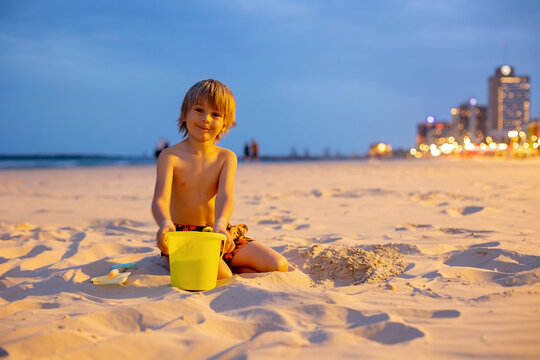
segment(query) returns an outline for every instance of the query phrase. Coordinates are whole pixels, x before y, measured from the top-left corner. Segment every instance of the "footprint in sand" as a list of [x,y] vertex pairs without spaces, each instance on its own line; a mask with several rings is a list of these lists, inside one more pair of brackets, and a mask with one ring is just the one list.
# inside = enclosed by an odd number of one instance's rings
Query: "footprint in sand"
[[290,315],[298,320],[311,321],[316,317],[316,322],[324,326],[318,326],[318,329],[309,334],[308,339],[311,343],[319,343],[327,341],[335,335],[335,332],[323,329],[345,327],[350,333],[365,339],[387,345],[400,343],[418,338],[423,337],[424,333],[418,329],[400,322],[392,321],[387,313],[382,313],[371,315],[365,315],[360,311],[346,307],[337,305],[330,305],[322,306],[317,304],[294,307]]
[[[300,224],[296,223],[296,218],[286,215],[275,215],[270,217],[260,218],[257,222],[257,224],[262,225],[270,225],[275,230],[304,230],[310,228],[310,223],[304,223]],[[289,211],[283,211],[283,213],[289,213]]]
[[386,322],[384,323],[379,323],[355,328],[349,330],[354,334],[368,339],[385,345],[391,345],[412,340],[423,337],[426,335],[417,328],[397,322]]
[[278,225],[273,228],[276,230],[300,230],[309,229],[311,225],[307,224],[298,224],[300,225],[294,224],[284,224],[282,225]]
[[395,231],[415,230],[422,229],[428,229],[432,227],[432,225],[430,224],[422,224],[408,223],[404,223],[406,224],[402,224],[395,227]]
[[287,216],[283,216],[277,215],[278,216],[273,216],[265,218],[259,219],[257,223],[260,225],[278,225],[289,224],[293,223],[296,219],[292,217]]
[[438,192],[434,192],[420,193],[413,192],[408,194],[409,199],[418,203],[425,206],[442,206],[448,204],[444,201],[443,194]]
[[459,208],[452,208],[444,210],[442,213],[445,213],[453,217],[458,217],[465,216],[477,213],[485,209],[481,206],[465,206],[467,207]]
[[317,189],[313,189],[309,194],[310,195],[317,198],[323,197],[328,195],[325,191]]
[[484,190],[491,190],[495,188],[495,185],[490,184],[482,182],[475,182],[473,185],[476,187],[480,188]]
[[457,318],[461,315],[460,311],[456,310],[433,310],[435,311],[420,309],[398,309],[391,312],[406,318],[421,318],[425,319],[430,318],[437,318],[441,319],[448,318]]
[[439,232],[440,231],[446,234],[452,234],[456,235],[463,234],[477,238],[480,237],[484,237],[484,233],[485,234],[493,233],[495,231],[487,230],[472,230],[464,228],[457,228],[451,227],[449,228],[439,228]]
[[91,228],[96,231],[104,231],[106,235],[113,236],[120,235],[124,235],[127,233],[141,235],[153,235],[152,231],[148,231],[148,229],[143,229],[148,225],[142,222],[126,219],[118,219],[114,220],[96,220],[92,222]]
[[495,282],[504,286],[510,286],[531,285],[540,282],[540,256],[530,255],[523,255],[516,252],[507,250],[487,247],[497,242],[473,245],[465,250],[457,250],[450,252],[451,256],[444,263],[459,270],[441,275],[456,277],[473,282]]
[[482,247],[473,247],[466,250],[455,250],[449,259],[445,261],[445,264],[452,266],[468,267],[479,268],[504,273],[516,273],[531,270],[540,267],[540,256],[528,255],[522,255],[516,252],[502,249]]
[[347,191],[339,190],[332,194],[333,197],[342,198],[360,198],[362,195],[357,192],[359,191],[353,191],[355,190]]

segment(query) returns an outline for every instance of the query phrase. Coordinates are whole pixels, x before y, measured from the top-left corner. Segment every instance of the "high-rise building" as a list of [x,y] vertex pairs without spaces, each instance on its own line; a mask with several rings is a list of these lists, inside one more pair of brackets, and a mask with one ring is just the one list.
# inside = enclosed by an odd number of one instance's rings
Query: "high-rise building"
[[426,144],[428,144],[430,139],[427,138],[430,134],[431,130],[435,128],[435,122],[436,120],[434,116],[430,115],[426,117],[425,122],[422,122],[418,124],[417,131],[417,145]]
[[433,116],[428,116],[425,122],[418,123],[417,134],[417,147],[423,144],[427,145],[434,144],[439,145],[445,143],[451,135],[450,128],[451,130],[451,124],[447,122],[437,122]]
[[451,110],[452,116],[452,135],[459,143],[463,143],[464,138],[469,138],[472,143],[479,143],[483,142],[486,136],[487,124],[487,107],[479,105],[478,106],[477,99],[473,97],[466,102]]
[[429,144],[433,144],[440,145],[449,142],[449,138],[451,137],[451,122],[437,122],[434,127],[428,131],[428,135],[427,139]]
[[435,125],[424,122],[420,122],[422,123],[418,123],[416,141],[418,146],[422,144],[427,144],[427,138],[428,132],[430,129],[434,127],[434,126]]
[[[527,140],[531,146],[535,142],[539,143],[540,135],[540,119],[531,119],[527,131]],[[537,146],[534,148],[538,148]]]
[[488,96],[489,100],[488,109],[488,134],[495,139],[502,140],[507,138],[508,131],[515,130],[519,131],[526,128],[530,117],[530,82],[528,76],[518,76],[514,74],[514,69],[508,65],[504,65],[496,69],[495,75],[489,78],[489,92]]

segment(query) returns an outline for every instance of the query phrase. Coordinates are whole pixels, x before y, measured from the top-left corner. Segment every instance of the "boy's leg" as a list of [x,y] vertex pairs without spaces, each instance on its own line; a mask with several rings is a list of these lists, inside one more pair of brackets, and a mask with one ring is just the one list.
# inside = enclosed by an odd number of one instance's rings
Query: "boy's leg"
[[233,267],[230,269],[234,272],[232,273],[257,273],[259,272],[249,267]]
[[258,272],[283,271],[283,272],[288,271],[288,262],[283,256],[271,248],[257,241],[252,241],[242,247],[235,255],[231,262],[231,266],[241,271],[241,268],[250,268]]
[[223,259],[221,259],[219,265],[218,270],[218,274],[217,278],[218,280],[225,279],[229,278],[233,276],[232,272],[228,265],[227,265]]

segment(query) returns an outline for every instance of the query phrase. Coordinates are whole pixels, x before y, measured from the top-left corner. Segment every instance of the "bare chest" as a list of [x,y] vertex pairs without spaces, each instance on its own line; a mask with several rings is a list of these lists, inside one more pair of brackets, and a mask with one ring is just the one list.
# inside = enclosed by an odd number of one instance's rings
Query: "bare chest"
[[205,198],[211,197],[215,195],[217,191],[220,169],[219,164],[214,163],[212,164],[199,164],[196,166],[182,165],[175,168],[173,175],[173,191],[181,194],[186,199],[192,197],[198,198],[202,196]]

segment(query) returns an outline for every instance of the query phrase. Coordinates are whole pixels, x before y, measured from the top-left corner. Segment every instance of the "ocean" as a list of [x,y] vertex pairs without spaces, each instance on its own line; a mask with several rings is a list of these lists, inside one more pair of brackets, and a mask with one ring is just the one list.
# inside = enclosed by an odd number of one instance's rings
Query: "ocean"
[[20,169],[43,168],[65,168],[84,167],[107,166],[119,166],[148,165],[155,164],[155,160],[153,157],[133,156],[119,156],[97,155],[85,155],[61,154],[59,155],[0,155],[0,169]]
[[[146,156],[127,156],[93,155],[63,154],[55,155],[0,155],[0,170],[5,169],[21,169],[44,168],[66,168],[85,167],[108,166],[154,165],[156,161],[155,158]],[[264,163],[271,162],[295,162],[318,161],[358,161],[366,160],[367,156],[361,156],[349,157],[345,156],[328,158],[324,157],[308,157],[286,156],[261,156],[259,161]],[[246,162],[243,158],[238,156],[239,163]]]

